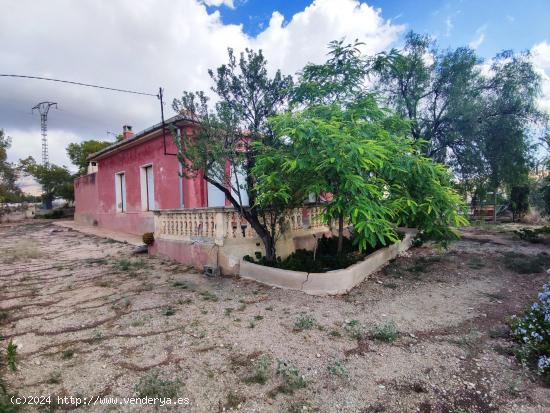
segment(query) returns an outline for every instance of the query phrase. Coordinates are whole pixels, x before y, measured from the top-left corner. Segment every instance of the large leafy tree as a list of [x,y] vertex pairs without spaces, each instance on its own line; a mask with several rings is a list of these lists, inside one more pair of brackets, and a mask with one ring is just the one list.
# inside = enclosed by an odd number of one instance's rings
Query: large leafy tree
[[16,186],[17,172],[15,168],[11,163],[7,161],[7,151],[11,145],[11,139],[5,135],[3,130],[0,128],[0,203],[11,202],[18,202],[22,196],[20,189]]
[[[215,105],[211,106],[204,92],[184,92],[182,98],[174,100],[173,109],[197,121],[197,125],[192,135],[179,138],[175,136],[179,159],[185,176],[201,177],[224,193],[226,197],[241,215],[251,226],[262,240],[265,248],[265,258],[269,263],[276,259],[275,243],[285,209],[301,196],[298,192],[295,199],[288,199],[283,203],[270,202],[264,209],[256,200],[263,195],[252,174],[260,147],[256,144],[261,143],[268,147],[276,143],[268,119],[286,106],[292,89],[292,78],[277,71],[272,77],[268,75],[267,63],[261,51],[257,52],[248,49],[237,58],[231,48],[228,52],[229,61],[215,70],[208,70],[214,85],[212,89],[219,99]],[[225,167],[228,163],[234,179],[228,179]],[[248,203],[243,196],[243,192],[247,194]]]
[[105,141],[91,140],[87,140],[79,143],[71,143],[67,146],[66,150],[69,157],[71,161],[78,169],[79,175],[84,175],[87,173],[88,161],[88,156],[94,153],[111,145],[112,142]]
[[508,51],[497,56],[487,70],[481,71],[481,60],[473,50],[464,47],[451,50],[439,50],[433,40],[426,36],[410,32],[402,49],[380,53],[369,61],[369,71],[375,81],[377,88],[388,104],[409,120],[411,137],[426,140],[425,154],[438,161],[448,163],[466,186],[475,191],[484,186],[495,189],[502,185],[512,187],[519,177],[525,178],[529,160],[528,130],[531,124],[541,118],[535,104],[540,88],[540,80],[526,54],[515,55]]
[[74,200],[73,177],[68,169],[64,166],[59,166],[52,164],[43,165],[36,163],[33,157],[29,157],[20,161],[19,168],[23,173],[32,176],[41,185],[43,192],[42,198],[47,209],[51,208],[54,197],[62,197],[68,200]]

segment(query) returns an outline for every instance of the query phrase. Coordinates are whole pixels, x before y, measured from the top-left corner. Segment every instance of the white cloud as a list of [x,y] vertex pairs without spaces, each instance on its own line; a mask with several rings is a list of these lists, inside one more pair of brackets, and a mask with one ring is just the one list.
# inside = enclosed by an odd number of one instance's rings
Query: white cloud
[[233,0],[202,0],[203,3],[208,6],[221,7],[219,6],[224,5],[232,9],[234,9],[235,8]]
[[445,36],[449,37],[454,27],[452,20],[449,16],[445,21],[446,29]]
[[469,43],[469,47],[475,50],[476,49],[483,43],[485,38],[485,34],[484,33],[480,33],[477,38],[476,38]]
[[542,84],[542,96],[539,101],[539,106],[550,115],[550,43],[544,41],[534,45],[531,49],[531,58],[536,71],[541,76]]
[[[3,73],[26,74],[72,80],[155,93],[160,85],[165,88],[167,117],[173,114],[169,103],[184,90],[208,90],[211,84],[206,69],[216,67],[227,60],[227,46],[239,51],[247,47],[262,48],[270,64],[270,69],[281,68],[284,73],[293,74],[308,62],[321,62],[326,56],[328,42],[345,36],[349,42],[358,38],[366,43],[364,53],[374,53],[389,47],[404,28],[383,19],[378,10],[356,0],[317,0],[297,14],[288,17],[274,11],[267,27],[255,37],[245,34],[241,25],[223,24],[218,10],[210,13],[200,0],[157,0],[102,2],[91,0],[52,0],[48,2],[19,0],[7,3],[0,15],[0,60]],[[0,78],[0,127],[13,137],[13,147],[8,154],[12,161],[31,155],[40,160],[40,123],[38,115],[31,115],[30,110],[36,103],[45,100],[58,102],[60,110],[51,110],[49,118],[50,159],[54,163],[69,164],[64,150],[67,143],[91,138],[112,139],[105,131],[119,132],[123,124],[132,124],[136,132],[160,121],[159,104],[156,98],[124,94],[42,81]],[[234,5],[234,1],[208,0],[212,4]]]

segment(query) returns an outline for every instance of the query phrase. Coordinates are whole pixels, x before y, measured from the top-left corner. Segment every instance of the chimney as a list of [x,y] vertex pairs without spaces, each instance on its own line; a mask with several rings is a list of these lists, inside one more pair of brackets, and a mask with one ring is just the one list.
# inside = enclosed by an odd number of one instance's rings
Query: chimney
[[123,140],[125,140],[133,137],[134,136],[134,132],[132,130],[132,126],[128,125],[124,125],[123,127],[123,131],[122,136],[123,134]]

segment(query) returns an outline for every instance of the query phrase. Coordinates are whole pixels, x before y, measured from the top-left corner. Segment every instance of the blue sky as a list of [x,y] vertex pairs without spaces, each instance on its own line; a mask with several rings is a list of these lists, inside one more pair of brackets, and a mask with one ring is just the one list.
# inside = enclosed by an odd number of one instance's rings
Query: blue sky
[[[478,52],[483,57],[488,58],[503,50],[510,49],[517,51],[528,50],[535,44],[550,39],[550,0],[457,0],[449,1],[427,0],[371,0],[364,3],[381,10],[382,17],[397,24],[406,24],[407,28],[422,33],[428,33],[436,37],[441,47],[454,47],[479,43]],[[243,25],[243,30],[253,37],[266,28],[273,11],[278,11],[284,15],[286,20],[290,19],[293,15],[305,9],[313,1],[299,0],[294,1],[288,0],[234,0],[234,10],[226,6],[208,8],[212,10],[219,10],[223,23]]]

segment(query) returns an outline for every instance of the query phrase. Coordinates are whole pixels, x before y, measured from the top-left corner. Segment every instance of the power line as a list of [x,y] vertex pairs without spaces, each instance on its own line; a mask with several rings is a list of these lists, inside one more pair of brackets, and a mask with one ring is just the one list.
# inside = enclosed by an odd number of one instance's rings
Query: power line
[[115,91],[119,92],[135,94],[155,97],[159,98],[159,94],[154,94],[143,92],[124,89],[121,89],[103,86],[85,83],[71,81],[58,79],[41,77],[35,76],[24,75],[8,74],[0,74],[0,77],[5,77],[22,78],[42,80],[64,83],[95,88]]

